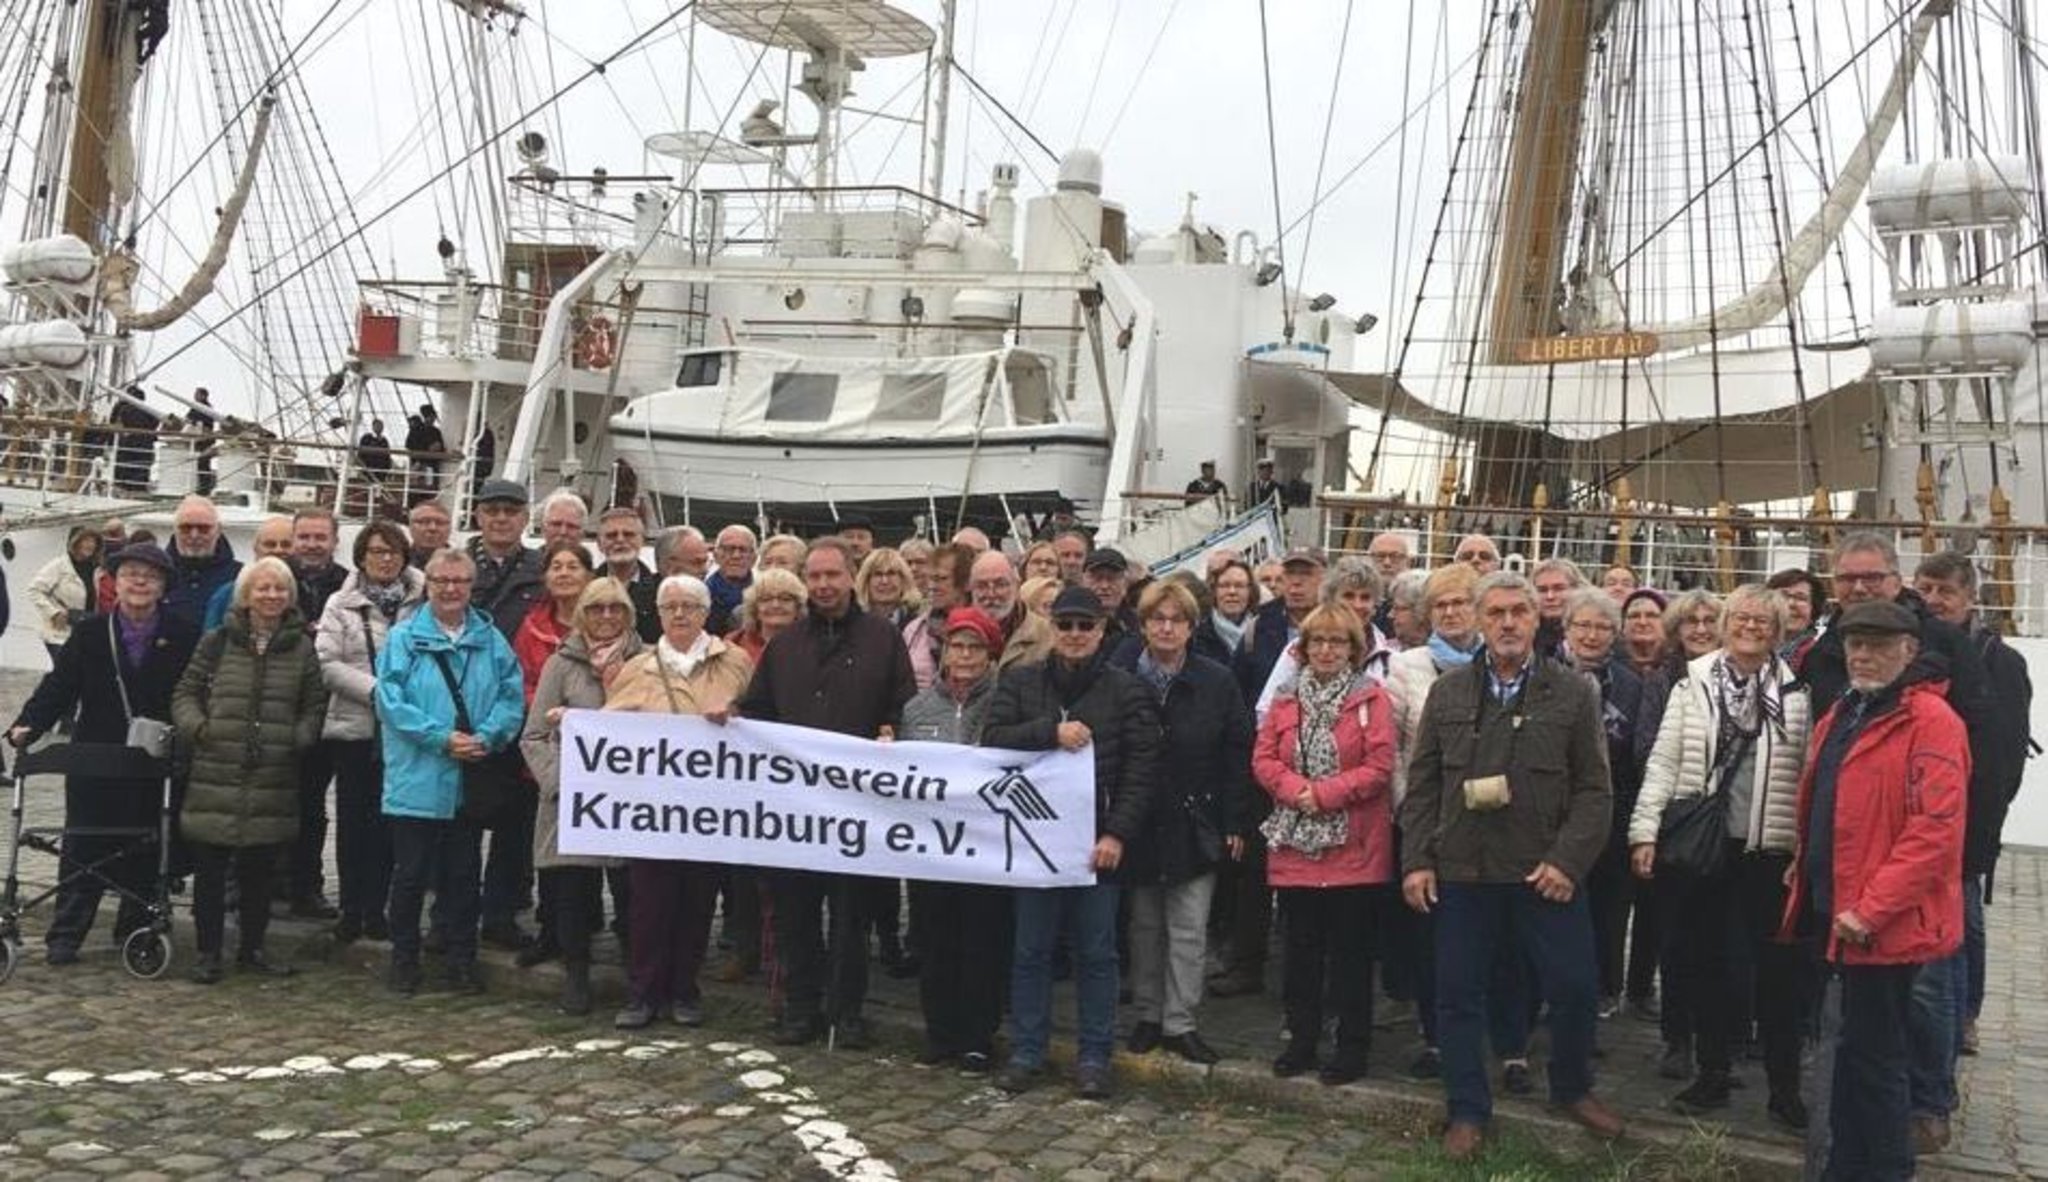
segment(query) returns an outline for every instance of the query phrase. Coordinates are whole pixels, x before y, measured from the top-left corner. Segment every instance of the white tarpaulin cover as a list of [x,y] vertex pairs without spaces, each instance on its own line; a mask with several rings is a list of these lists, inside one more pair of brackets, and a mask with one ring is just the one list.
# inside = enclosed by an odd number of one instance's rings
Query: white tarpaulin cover
[[880,742],[773,723],[737,720],[721,726],[697,717],[571,710],[562,718],[560,846],[564,854],[683,860],[1017,887],[1075,886],[1095,882],[1089,859],[1096,835],[1094,760],[1091,752],[1019,752],[926,742]]

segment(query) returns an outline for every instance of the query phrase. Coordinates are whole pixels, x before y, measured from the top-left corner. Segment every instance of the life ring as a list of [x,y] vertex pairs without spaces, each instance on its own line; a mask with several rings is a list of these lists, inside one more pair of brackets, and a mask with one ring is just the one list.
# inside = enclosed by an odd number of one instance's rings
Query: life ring
[[601,370],[609,368],[615,359],[616,347],[616,333],[611,321],[604,316],[595,316],[587,322],[577,341],[577,352],[579,361],[586,369]]

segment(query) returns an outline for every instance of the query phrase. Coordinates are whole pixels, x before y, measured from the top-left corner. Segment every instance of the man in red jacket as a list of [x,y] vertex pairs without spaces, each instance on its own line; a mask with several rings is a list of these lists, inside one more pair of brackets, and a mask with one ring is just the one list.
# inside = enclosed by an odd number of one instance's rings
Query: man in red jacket
[[1830,977],[1823,1023],[1823,1061],[1815,1076],[1826,1081],[1808,1134],[1809,1167],[1824,1165],[1822,1179],[1867,1182],[1914,1177],[1914,1156],[1909,1134],[1909,1019],[1914,978],[1923,966],[1954,954],[1962,939],[1961,873],[1970,753],[1965,726],[1944,699],[1947,684],[1926,665],[1915,669],[1921,627],[1916,613],[1896,603],[1877,600],[1851,606],[1840,616],[1850,687],[1815,730],[1799,799],[1798,849],[1783,935],[1809,930],[1824,940]]

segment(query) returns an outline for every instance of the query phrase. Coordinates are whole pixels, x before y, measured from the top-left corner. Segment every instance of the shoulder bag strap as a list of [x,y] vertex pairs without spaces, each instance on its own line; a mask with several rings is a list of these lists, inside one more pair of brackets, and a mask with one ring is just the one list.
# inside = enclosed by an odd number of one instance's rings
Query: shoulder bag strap
[[125,718],[131,722],[135,717],[126,688],[124,676],[122,670],[123,650],[114,613],[110,612],[107,618],[110,650],[117,688],[122,704]]
[[430,654],[446,683],[454,703],[456,728],[466,734],[474,735],[475,731],[464,701],[459,684],[446,651],[437,649]]

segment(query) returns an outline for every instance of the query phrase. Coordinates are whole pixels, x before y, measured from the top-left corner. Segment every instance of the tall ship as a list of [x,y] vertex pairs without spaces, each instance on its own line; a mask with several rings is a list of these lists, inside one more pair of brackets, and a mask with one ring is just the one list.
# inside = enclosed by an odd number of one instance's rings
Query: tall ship
[[[1283,30],[1247,8],[1233,56],[1259,135],[1216,144],[1187,121],[1146,129],[1140,148],[1052,142],[983,78],[963,33],[993,15],[950,0],[705,0],[648,17],[607,50],[557,57],[565,5],[466,0],[408,6],[380,36],[434,47],[407,69],[431,97],[388,151],[430,161],[414,203],[365,204],[363,179],[341,169],[308,82],[346,22],[255,0],[140,3],[39,4],[0,63],[14,137],[0,214],[10,232],[0,386],[8,401],[0,550],[15,595],[77,522],[160,513],[183,492],[211,487],[241,523],[302,504],[329,504],[353,522],[434,493],[463,515],[482,472],[640,510],[652,525],[748,523],[810,533],[857,513],[892,535],[944,536],[965,523],[1017,540],[1072,516],[1145,559],[1164,558],[1243,518],[1258,461],[1274,462],[1272,533],[1354,551],[1377,529],[1406,530],[1434,558],[1471,529],[1495,533],[1513,561],[1628,562],[1665,584],[1724,586],[1783,566],[1824,566],[1826,545],[1851,524],[1887,531],[1910,553],[1954,545],[1979,555],[1996,618],[2022,634],[2042,631],[2048,582],[2034,576],[2048,505],[2040,365],[2044,222],[2038,58],[2026,0],[1808,5],[1775,0],[1499,0],[1380,13],[1353,4],[1291,7]],[[629,62],[681,83],[659,107],[622,105],[633,136],[603,159],[576,98],[613,85]],[[207,432],[169,357],[210,348],[253,397]],[[1237,226],[1214,225],[1173,164],[1222,153],[1256,196]],[[105,424],[137,388],[157,416],[146,482],[122,482]],[[1216,28],[1163,4],[1141,14],[1165,70],[1203,57],[1176,27]],[[1328,49],[1317,78],[1275,67],[1274,54],[1312,28]],[[0,659],[34,664],[31,624],[19,609]],[[438,450],[407,448],[407,416],[436,417]],[[360,440],[381,420],[395,459],[366,463]],[[1192,499],[1182,490],[1210,462],[1226,495]],[[1301,126],[1316,146],[1313,170],[1277,145]],[[396,223],[427,225],[401,254],[380,245]],[[1379,259],[1372,272],[1337,276],[1326,258]],[[183,140],[145,130],[147,119],[182,121]],[[980,153],[962,150],[966,118],[980,119]]]

